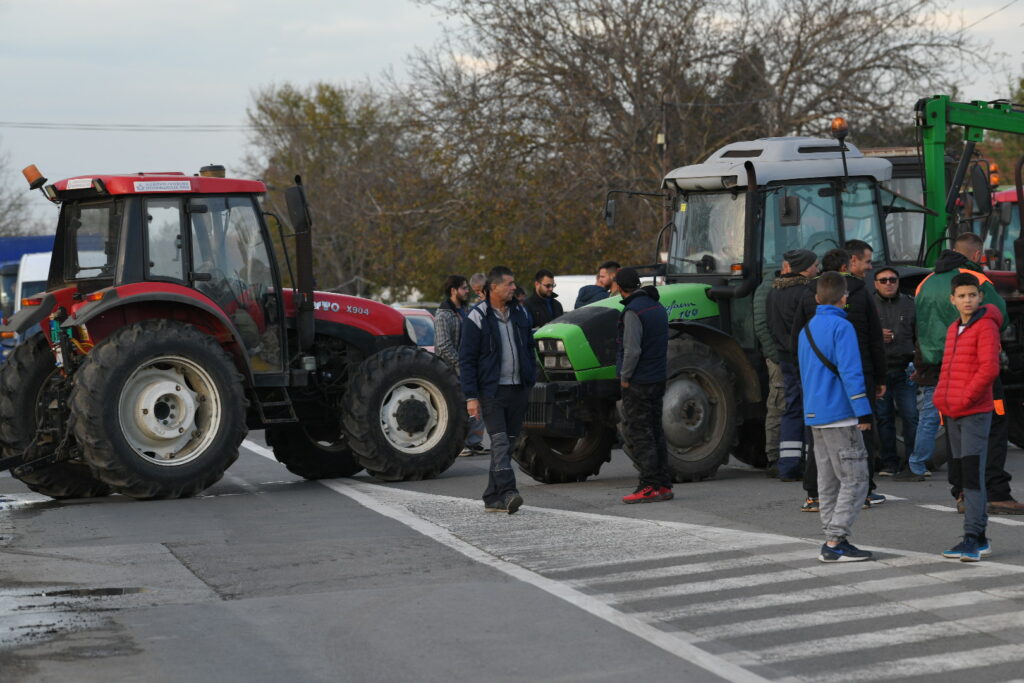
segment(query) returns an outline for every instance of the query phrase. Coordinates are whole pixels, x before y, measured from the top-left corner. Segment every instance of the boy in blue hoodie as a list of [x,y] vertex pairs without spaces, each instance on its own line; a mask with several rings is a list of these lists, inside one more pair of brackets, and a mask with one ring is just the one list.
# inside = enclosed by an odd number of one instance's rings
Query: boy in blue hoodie
[[848,541],[852,526],[863,506],[869,487],[868,456],[861,432],[870,429],[872,407],[866,391],[856,332],[843,310],[847,293],[846,279],[837,272],[827,272],[817,280],[816,313],[799,334],[798,360],[804,393],[805,422],[813,431],[821,519],[826,540],[820,551],[819,560],[827,563],[871,560],[872,553],[857,548]]

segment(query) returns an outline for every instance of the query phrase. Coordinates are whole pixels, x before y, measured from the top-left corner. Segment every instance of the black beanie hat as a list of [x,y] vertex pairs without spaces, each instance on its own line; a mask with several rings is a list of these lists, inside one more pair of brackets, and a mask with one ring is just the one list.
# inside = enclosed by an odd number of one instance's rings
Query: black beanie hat
[[620,269],[615,276],[615,281],[622,289],[630,291],[640,288],[640,278],[635,269],[628,267]]

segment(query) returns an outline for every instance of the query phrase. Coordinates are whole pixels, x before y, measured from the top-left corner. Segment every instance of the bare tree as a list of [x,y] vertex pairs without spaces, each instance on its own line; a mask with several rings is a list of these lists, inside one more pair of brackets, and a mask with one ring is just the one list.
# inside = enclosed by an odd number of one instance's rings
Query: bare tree
[[[42,227],[37,219],[33,217],[28,204],[29,191],[26,184],[12,184],[0,183],[0,236],[12,236],[38,233],[42,232]],[[9,166],[9,156],[0,149],[0,177],[8,176]]]

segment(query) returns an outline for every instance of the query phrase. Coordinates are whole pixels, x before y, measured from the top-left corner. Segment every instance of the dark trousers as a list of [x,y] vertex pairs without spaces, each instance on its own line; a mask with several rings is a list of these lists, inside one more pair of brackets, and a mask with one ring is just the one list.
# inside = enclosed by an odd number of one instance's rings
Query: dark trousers
[[[1002,502],[1012,500],[1010,483],[1012,476],[1004,470],[1008,449],[1008,425],[1006,416],[997,414],[993,412],[988,440],[985,464],[985,485],[988,501]],[[947,475],[953,497],[958,497],[963,491],[962,461],[949,458]]]
[[897,450],[896,415],[901,416],[904,441],[904,451],[907,457],[913,452],[918,422],[918,413],[916,399],[916,385],[908,380],[907,368],[888,371],[887,376],[887,393],[875,402],[875,413],[877,417],[878,437],[881,447],[881,466],[892,473],[900,470],[902,463]]
[[494,397],[480,397],[480,403],[484,422],[491,441],[491,458],[488,485],[483,495],[485,504],[502,502],[509,493],[517,493],[515,475],[512,468],[511,453],[512,446],[519,435],[529,402],[530,387],[526,385],[500,385]]
[[800,477],[801,460],[804,456],[804,449],[806,428],[804,422],[802,387],[798,368],[795,363],[788,361],[780,361],[779,365],[782,372],[785,386],[785,408],[780,421],[780,436],[778,470],[780,479],[795,480]]
[[639,483],[641,487],[650,486],[672,488],[672,479],[667,462],[667,451],[662,424],[662,411],[665,382],[647,384],[631,383],[629,387],[622,389],[622,398],[625,435],[630,444],[630,455],[640,471]]
[[[809,498],[818,498],[818,480],[817,465],[815,460],[812,439],[809,438],[809,453],[803,479],[803,486]],[[872,429],[866,432],[861,432],[865,449],[868,453],[869,493],[875,490],[876,486],[873,477],[875,470],[874,460],[878,450],[875,439],[875,435],[871,431],[876,429],[877,420],[872,417]],[[875,396],[876,386],[873,381],[866,379],[866,395]]]

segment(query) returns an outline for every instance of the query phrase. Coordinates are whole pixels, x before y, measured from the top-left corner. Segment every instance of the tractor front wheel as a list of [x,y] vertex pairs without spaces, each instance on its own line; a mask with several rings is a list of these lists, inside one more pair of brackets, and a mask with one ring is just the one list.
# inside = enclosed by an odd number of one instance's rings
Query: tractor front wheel
[[540,482],[548,484],[579,482],[598,474],[604,463],[609,461],[615,438],[615,429],[604,423],[587,423],[584,437],[578,439],[545,436],[527,431],[519,437],[511,455],[523,472]]
[[188,324],[169,320],[151,320],[124,326],[93,348],[76,373],[70,401],[75,426],[74,433],[83,449],[84,458],[96,476],[120,493],[139,499],[189,497],[216,483],[238,456],[238,448],[246,433],[245,400],[240,377],[231,359],[214,339]]
[[[35,334],[14,349],[0,369],[0,435],[4,457],[21,453],[25,462],[44,456],[66,438],[54,433],[39,433],[39,428],[47,423],[47,411],[60,410],[60,402],[54,391],[59,370],[55,365],[54,356],[43,334]],[[58,462],[26,474],[14,475],[33,491],[57,499],[108,496],[112,491],[109,486],[95,478],[85,464],[77,460]],[[65,443],[63,447],[70,448],[73,444]]]
[[452,465],[463,447],[468,430],[468,415],[458,379],[446,362],[426,350],[409,346],[399,346],[386,349],[370,357],[352,371],[344,401],[343,423],[349,444],[361,465],[373,476],[386,481],[417,480],[435,477]]

